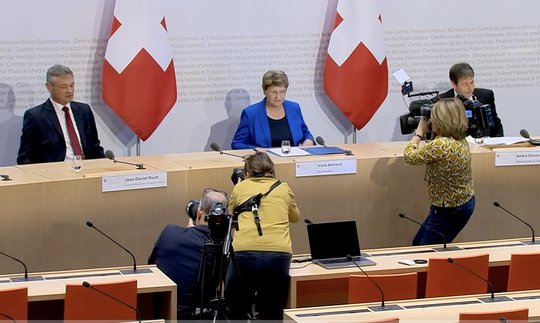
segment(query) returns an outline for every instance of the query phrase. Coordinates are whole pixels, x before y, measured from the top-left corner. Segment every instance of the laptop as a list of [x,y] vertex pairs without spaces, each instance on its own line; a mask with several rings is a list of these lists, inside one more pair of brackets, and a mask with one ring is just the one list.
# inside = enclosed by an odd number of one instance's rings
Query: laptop
[[[356,224],[356,221],[355,220],[345,221],[318,223],[312,223],[307,225],[307,230],[311,257],[313,262],[327,269],[331,269],[351,267],[356,267],[355,263],[359,266],[367,266],[377,264],[373,261],[361,256]],[[347,254],[353,257],[354,262],[347,260]]]

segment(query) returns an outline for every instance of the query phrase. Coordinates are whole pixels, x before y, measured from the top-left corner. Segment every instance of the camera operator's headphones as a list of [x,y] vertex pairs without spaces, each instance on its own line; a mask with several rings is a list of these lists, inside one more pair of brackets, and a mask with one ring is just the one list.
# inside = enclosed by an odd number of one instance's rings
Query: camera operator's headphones
[[[278,180],[269,188],[269,190],[265,193],[260,193],[251,197],[247,200],[241,204],[236,207],[233,212],[233,214],[236,218],[240,214],[247,211],[251,211],[253,213],[255,222],[259,236],[262,236],[262,229],[260,225],[260,218],[258,214],[258,205],[260,205],[261,199],[269,194],[269,193],[282,183]],[[238,231],[238,226],[237,229]]]

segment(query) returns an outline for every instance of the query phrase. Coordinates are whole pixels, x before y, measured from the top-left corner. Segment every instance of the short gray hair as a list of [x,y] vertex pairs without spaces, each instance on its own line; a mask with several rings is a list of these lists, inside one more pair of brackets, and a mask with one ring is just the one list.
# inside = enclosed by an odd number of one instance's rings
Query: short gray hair
[[68,75],[74,76],[72,70],[68,67],[63,65],[57,64],[52,66],[47,70],[46,77],[46,81],[50,83],[54,77],[58,77]]

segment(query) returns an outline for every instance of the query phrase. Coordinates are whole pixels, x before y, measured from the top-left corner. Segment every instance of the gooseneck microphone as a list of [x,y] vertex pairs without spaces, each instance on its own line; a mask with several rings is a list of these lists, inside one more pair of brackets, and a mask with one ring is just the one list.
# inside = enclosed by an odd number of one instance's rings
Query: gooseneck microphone
[[83,280],[82,285],[83,287],[91,289],[105,296],[110,298],[123,305],[133,310],[136,314],[136,318],[139,323],[141,322],[141,315],[139,310],[135,307],[123,301],[104,291],[96,287],[91,285],[89,282]]
[[114,153],[110,150],[106,150],[105,153],[105,157],[111,160],[113,160],[114,163],[120,163],[129,165],[136,166],[136,169],[145,169],[144,165],[141,163],[134,163],[116,160],[115,157]]
[[532,233],[532,239],[530,243],[531,244],[535,244],[535,233],[533,227],[528,223],[517,216],[505,208],[496,201],[494,201],[493,204],[494,206],[502,209],[503,210],[529,227]]
[[533,145],[540,145],[540,140],[536,139],[531,139],[529,134],[527,130],[525,129],[521,129],[520,131],[520,135],[524,138],[528,139],[528,142]]
[[101,234],[114,243],[128,253],[129,253],[133,260],[133,272],[135,272],[137,271],[136,262],[134,255],[127,249],[119,243],[110,237],[95,226],[94,225],[92,222],[88,221],[87,220],[86,225],[89,227],[94,229]]
[[244,156],[234,154],[222,151],[220,147],[217,143],[213,142],[210,144],[210,148],[214,151],[218,152],[223,155],[227,155],[243,159],[244,161]]
[[[317,136],[315,139],[315,142],[319,145],[323,146],[325,148],[333,148],[331,147],[327,147],[325,143],[325,141],[321,136]],[[346,156],[347,155],[353,155],[351,150],[345,150],[341,149]],[[340,149],[340,148],[335,147],[336,149]]]
[[2,252],[0,252],[0,254],[5,256],[9,258],[18,262],[23,265],[24,269],[24,279],[27,280],[28,280],[28,272],[27,267],[23,261],[21,261],[21,260],[9,255]]
[[321,136],[317,136],[315,139],[316,143],[326,148],[325,141]]
[[501,299],[496,300],[494,294],[494,288],[491,282],[488,280],[482,277],[478,274],[466,267],[462,265],[454,259],[452,258],[448,258],[447,260],[450,264],[454,264],[473,275],[487,283],[489,287],[490,297],[490,302],[499,301],[504,300],[504,297]]
[[15,282],[34,281],[43,280],[43,276],[33,276],[29,277],[27,267],[25,263],[19,259],[5,253],[1,252],[0,251],[0,255],[2,255],[11,259],[18,262],[23,265],[24,269],[24,276],[22,277],[16,277],[10,278],[11,282]]
[[374,311],[379,311],[392,310],[401,309],[401,307],[397,305],[392,305],[386,306],[385,303],[384,293],[382,288],[366,273],[363,269],[354,259],[350,254],[346,255],[346,259],[354,264],[370,281],[380,292],[381,298],[381,306],[372,306],[368,308]]
[[[430,228],[424,228],[439,235],[443,240],[443,248],[433,248],[434,250],[439,251],[461,250],[462,249],[456,246],[448,247],[447,246],[447,241],[445,235],[441,232],[437,230]],[[420,226],[422,226],[423,225],[419,222],[413,219],[408,217],[402,213],[399,213],[398,217],[405,219],[406,219]]]

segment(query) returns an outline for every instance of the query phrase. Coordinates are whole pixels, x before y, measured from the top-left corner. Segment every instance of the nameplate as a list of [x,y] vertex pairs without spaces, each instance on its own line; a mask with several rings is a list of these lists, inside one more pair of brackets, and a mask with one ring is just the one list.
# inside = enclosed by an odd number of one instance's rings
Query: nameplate
[[346,174],[354,174],[357,172],[356,159],[334,159],[332,160],[304,161],[300,162],[296,162],[296,177],[317,176],[333,175]]
[[127,190],[142,189],[163,187],[167,187],[167,172],[153,172],[149,173],[141,173],[124,175],[108,176],[102,176],[102,192],[106,192]]
[[495,153],[495,166],[511,166],[534,165],[540,165],[540,150],[530,150],[519,150],[497,151]]

